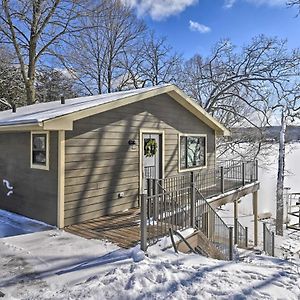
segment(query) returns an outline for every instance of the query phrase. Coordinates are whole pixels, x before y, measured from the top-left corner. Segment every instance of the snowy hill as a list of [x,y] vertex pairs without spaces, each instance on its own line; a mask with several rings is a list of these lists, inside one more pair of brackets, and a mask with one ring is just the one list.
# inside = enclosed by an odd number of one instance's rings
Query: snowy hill
[[5,294],[4,299],[133,299],[299,299],[300,291],[300,285],[299,266],[293,262],[247,253],[241,254],[240,261],[220,261],[206,258],[198,255],[176,254],[172,249],[162,252],[159,245],[151,247],[149,251],[149,257],[144,258],[138,248],[123,250],[104,241],[92,240],[87,240],[59,230],[50,230],[7,238],[1,238],[0,243],[1,259],[0,257],[1,270],[0,291]]

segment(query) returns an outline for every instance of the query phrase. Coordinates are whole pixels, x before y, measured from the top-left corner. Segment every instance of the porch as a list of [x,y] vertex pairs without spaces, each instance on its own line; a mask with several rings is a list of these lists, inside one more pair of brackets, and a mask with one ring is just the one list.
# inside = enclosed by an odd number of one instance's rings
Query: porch
[[[191,227],[201,230],[211,242],[216,244],[225,257],[230,257],[229,250],[233,237],[236,244],[247,245],[247,228],[243,228],[238,221],[238,212],[237,205],[239,198],[253,192],[253,203],[254,227],[257,222],[257,192],[259,185],[257,174],[258,167],[256,162],[242,162],[232,161],[225,162],[215,169],[201,171],[197,173],[193,172],[159,180],[148,178],[147,183],[148,195],[141,195],[140,207],[94,219],[79,224],[67,226],[65,230],[83,237],[91,239],[102,239],[110,241],[124,248],[129,248],[141,242],[141,246],[144,250],[163,236],[169,234],[169,228],[180,230]],[[235,226],[232,230],[227,226],[214,210],[218,206],[231,202],[235,203]]]
[[68,226],[64,228],[66,231],[88,239],[98,239],[107,240],[118,245],[123,248],[130,248],[134,246],[140,242],[140,208],[134,208],[127,211],[115,213],[105,216],[77,224]]

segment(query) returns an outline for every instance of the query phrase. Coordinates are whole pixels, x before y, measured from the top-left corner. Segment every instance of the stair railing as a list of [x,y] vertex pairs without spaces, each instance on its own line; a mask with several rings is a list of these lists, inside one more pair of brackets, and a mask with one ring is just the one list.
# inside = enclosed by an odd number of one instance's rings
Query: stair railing
[[[205,236],[219,249],[227,259],[232,259],[233,245],[233,228],[227,226],[211,206],[206,199],[216,194],[220,194],[243,185],[257,180],[257,162],[223,162],[220,168],[204,170],[197,172],[186,173],[161,179],[147,179],[147,186],[148,193],[141,195],[141,248],[146,251],[148,245],[156,243],[160,238],[169,234],[169,227],[173,230],[183,230],[189,228],[196,228],[202,231]],[[247,239],[244,227],[237,223],[235,238],[243,240],[245,245]]]
[[228,226],[207,201],[204,196],[203,196],[196,187],[196,228],[202,232],[206,236],[223,255],[227,260],[232,260],[233,256],[233,228]]
[[238,220],[239,219],[234,219],[234,244],[241,248],[247,249],[248,247],[248,227],[244,227]]

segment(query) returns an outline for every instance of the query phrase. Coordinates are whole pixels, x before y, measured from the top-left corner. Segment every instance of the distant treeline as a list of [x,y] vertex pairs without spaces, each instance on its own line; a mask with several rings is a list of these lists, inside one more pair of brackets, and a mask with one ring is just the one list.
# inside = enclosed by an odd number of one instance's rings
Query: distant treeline
[[[248,141],[251,140],[253,141],[258,140],[263,140],[271,142],[275,142],[279,141],[280,130],[280,126],[267,126],[269,127],[261,128],[262,129],[252,127],[242,128],[233,128],[231,129],[232,135],[232,139],[236,140],[236,139]],[[300,141],[300,126],[287,126],[286,135],[286,142]]]

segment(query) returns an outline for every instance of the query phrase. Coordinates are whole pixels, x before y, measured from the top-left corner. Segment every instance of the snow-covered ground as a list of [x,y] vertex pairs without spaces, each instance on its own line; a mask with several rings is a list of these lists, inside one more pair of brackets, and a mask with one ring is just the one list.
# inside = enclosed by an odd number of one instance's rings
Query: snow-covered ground
[[40,231],[48,230],[54,227],[44,223],[19,215],[3,210],[0,209],[0,238],[10,236],[23,234],[35,232]]
[[299,299],[300,291],[300,263],[298,259],[286,260],[259,255],[248,252],[240,252],[240,259],[236,261],[220,261],[193,254],[177,254],[171,249],[164,251],[160,249],[166,245],[166,239],[149,249],[147,258],[137,247],[127,250],[121,249],[107,241],[87,240],[60,230],[53,229],[0,239],[0,279],[0,290],[4,295],[3,299],[123,299],[295,299]]

